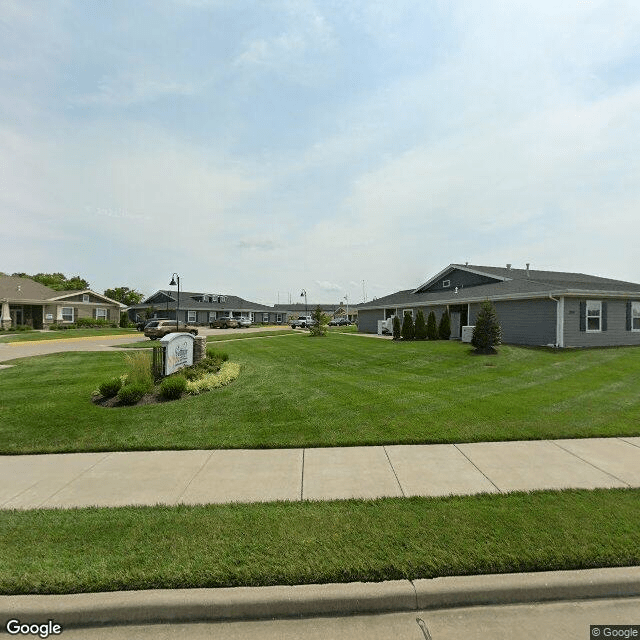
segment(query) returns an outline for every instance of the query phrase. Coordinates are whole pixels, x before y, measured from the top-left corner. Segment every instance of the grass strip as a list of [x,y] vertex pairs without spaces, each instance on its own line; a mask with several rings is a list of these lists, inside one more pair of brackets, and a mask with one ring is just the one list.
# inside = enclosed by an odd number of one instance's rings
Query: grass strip
[[138,332],[134,329],[118,328],[106,328],[92,329],[87,329],[50,330],[45,332],[35,331],[28,331],[11,335],[5,336],[0,335],[0,343],[13,343],[55,340],[84,337],[93,337],[135,334]]
[[0,512],[0,556],[2,560],[0,594],[94,592],[98,591],[179,588],[249,586],[429,578],[444,576],[640,565],[640,489],[551,491],[465,497],[359,500],[317,502],[62,510],[8,511]]

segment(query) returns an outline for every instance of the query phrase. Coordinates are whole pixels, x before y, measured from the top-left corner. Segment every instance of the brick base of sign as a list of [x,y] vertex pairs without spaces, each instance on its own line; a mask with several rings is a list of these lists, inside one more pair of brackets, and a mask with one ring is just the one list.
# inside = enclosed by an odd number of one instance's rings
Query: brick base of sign
[[205,358],[206,354],[206,336],[197,336],[194,340],[193,362],[194,364]]

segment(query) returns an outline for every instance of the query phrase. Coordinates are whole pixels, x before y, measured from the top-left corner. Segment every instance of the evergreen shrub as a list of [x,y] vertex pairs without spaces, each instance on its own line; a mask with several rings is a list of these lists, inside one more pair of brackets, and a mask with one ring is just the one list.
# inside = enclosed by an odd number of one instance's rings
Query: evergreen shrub
[[427,335],[427,330],[423,310],[419,309],[416,316],[415,329],[415,339],[420,340],[426,339]]
[[427,321],[427,338],[430,340],[438,340],[438,329],[435,315],[434,311],[430,311]]
[[118,400],[125,405],[133,405],[138,403],[150,389],[143,383],[137,382],[127,384],[121,387],[117,394]]
[[481,353],[490,354],[496,352],[494,347],[500,344],[501,340],[501,329],[494,306],[489,300],[485,300],[482,304],[477,316],[472,336],[471,344],[475,347],[476,353]]
[[411,312],[405,311],[403,321],[401,334],[403,340],[413,340],[415,337],[415,329],[413,320]]
[[448,311],[445,309],[440,321],[438,329],[438,335],[440,339],[444,340],[448,340],[451,334],[451,330],[450,317]]
[[118,392],[122,386],[122,381],[118,376],[112,379],[104,382],[99,385],[99,391],[102,396],[106,398],[110,398],[115,396]]
[[160,385],[159,394],[162,398],[169,400],[179,399],[186,390],[187,386],[187,380],[182,376],[177,375],[164,378]]
[[397,315],[393,317],[392,328],[393,341],[394,340],[399,340],[401,336],[401,325],[399,317]]

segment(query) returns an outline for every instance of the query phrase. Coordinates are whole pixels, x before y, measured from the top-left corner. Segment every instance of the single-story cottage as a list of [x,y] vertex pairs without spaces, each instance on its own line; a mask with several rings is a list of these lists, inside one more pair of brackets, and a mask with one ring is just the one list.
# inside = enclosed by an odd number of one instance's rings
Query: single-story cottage
[[528,263],[525,269],[512,268],[509,264],[505,267],[451,264],[417,288],[402,291],[359,305],[359,332],[378,333],[378,320],[386,320],[396,315],[403,319],[405,311],[409,311],[415,320],[418,309],[422,309],[426,320],[429,311],[434,311],[438,321],[447,308],[451,319],[452,338],[461,338],[462,326],[473,325],[482,301],[489,300],[494,304],[501,327],[503,343],[530,345],[553,345],[559,347],[586,347],[628,345],[640,345],[640,284],[578,273],[533,270]]
[[142,303],[130,306],[128,310],[129,319],[133,322],[138,322],[149,317],[176,319],[176,308],[179,316],[179,320],[188,324],[206,326],[211,322],[222,317],[247,317],[254,323],[273,323],[278,324],[286,322],[285,314],[269,306],[245,300],[235,295],[180,291],[179,298],[177,291],[169,290],[160,290],[145,299]]
[[119,323],[122,304],[92,290],[56,291],[29,278],[13,276],[0,276],[0,317],[1,326],[6,329],[18,325],[26,325],[36,329],[43,329],[52,324],[74,324],[79,318],[88,318],[105,320],[114,323]]

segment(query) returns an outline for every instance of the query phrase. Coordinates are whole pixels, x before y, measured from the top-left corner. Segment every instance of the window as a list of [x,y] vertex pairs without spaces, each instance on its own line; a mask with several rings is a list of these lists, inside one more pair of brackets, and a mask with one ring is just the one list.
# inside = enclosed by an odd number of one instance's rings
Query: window
[[635,301],[631,303],[631,331],[640,331],[640,302]]
[[196,321],[196,311],[188,311],[188,313],[187,322],[191,323],[195,323]]
[[409,313],[413,320],[414,314],[413,309],[403,309],[401,314],[401,318],[404,318],[404,314],[407,313]]
[[100,319],[107,320],[107,309],[105,308],[97,308],[96,311],[96,319]]
[[601,320],[602,320],[602,301],[596,301],[588,300],[586,304],[586,332],[599,332],[602,328]]
[[82,298],[82,302],[84,303],[88,303],[89,301],[89,295],[87,294],[83,294]]
[[209,314],[209,322],[211,322],[215,320],[216,318],[216,312],[214,311],[210,311]]
[[265,322],[265,323],[269,321],[269,314],[267,313],[263,313],[263,322]]
[[63,307],[62,310],[62,320],[65,322],[73,322],[74,320],[74,309],[71,307]]
[[281,323],[282,321],[282,314],[278,313],[277,315],[276,313],[276,321],[277,323]]
[[443,280],[442,286],[444,287],[442,288],[446,288],[450,287],[450,280]]

